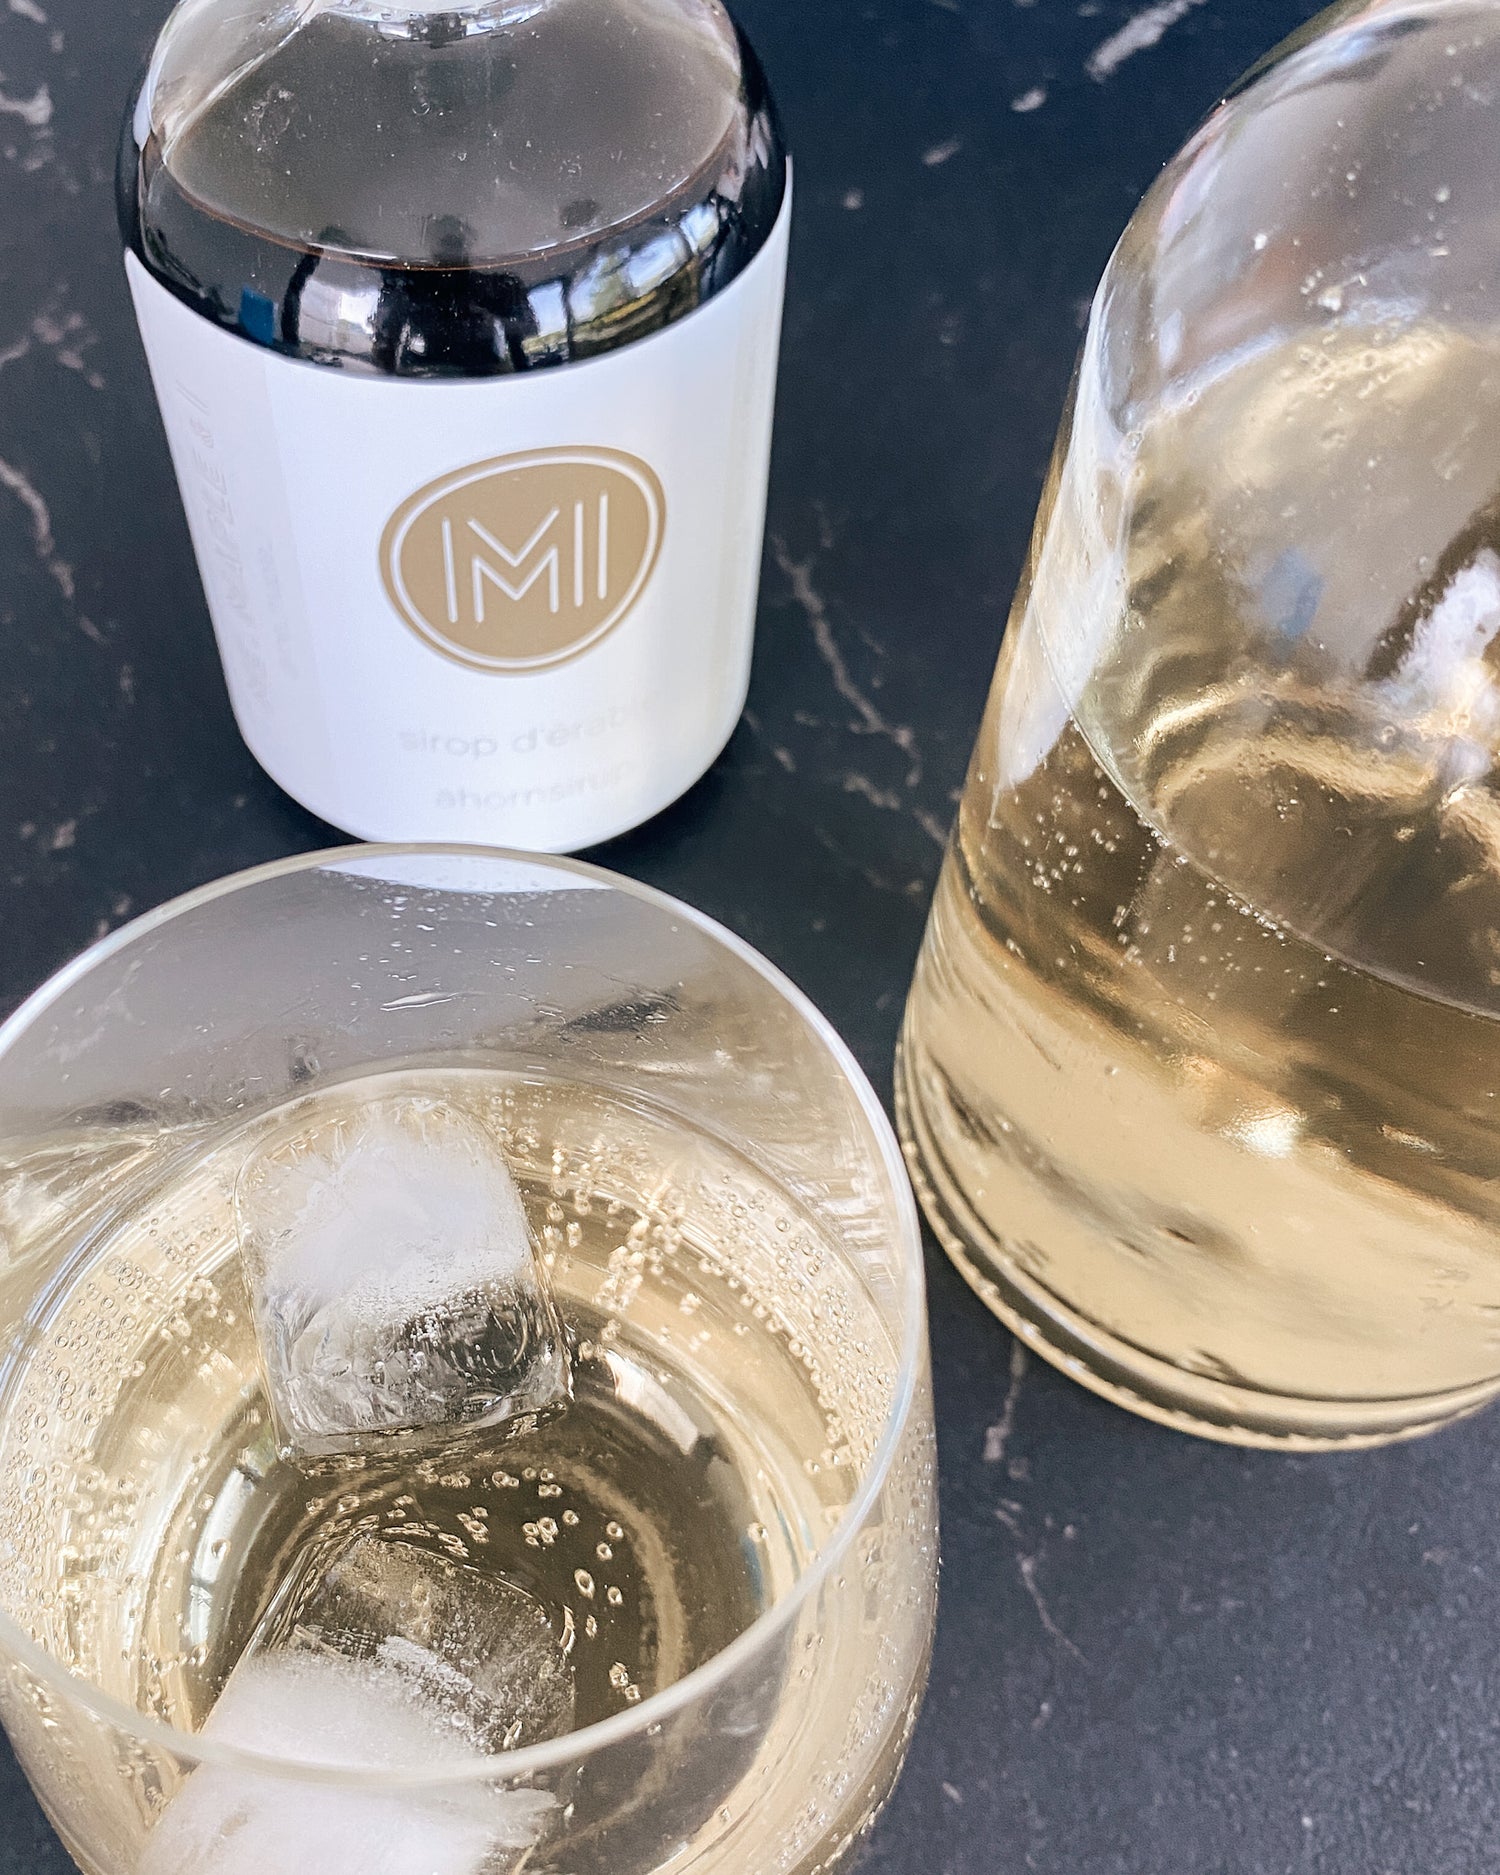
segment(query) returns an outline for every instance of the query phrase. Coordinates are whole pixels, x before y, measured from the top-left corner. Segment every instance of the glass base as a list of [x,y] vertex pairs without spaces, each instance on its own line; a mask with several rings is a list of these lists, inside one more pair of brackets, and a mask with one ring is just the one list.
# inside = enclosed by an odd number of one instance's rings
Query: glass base
[[1298,1397],[1234,1386],[1161,1361],[1072,1311],[1023,1273],[1005,1245],[976,1218],[925,1117],[904,1037],[895,1059],[896,1122],[913,1184],[935,1235],[972,1289],[1026,1347],[1082,1385],[1123,1408],[1178,1431],[1239,1446],[1306,1451],[1356,1449],[1419,1437],[1479,1410],[1500,1395],[1500,1381],[1490,1381],[1440,1395],[1371,1401]]

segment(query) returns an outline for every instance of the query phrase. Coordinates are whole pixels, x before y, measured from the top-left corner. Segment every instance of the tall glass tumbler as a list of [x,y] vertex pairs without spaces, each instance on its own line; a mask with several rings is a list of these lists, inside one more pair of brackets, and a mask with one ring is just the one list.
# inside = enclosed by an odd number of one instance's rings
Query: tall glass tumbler
[[[21,1760],[67,1847],[90,1875],[354,1875],[634,1875],[836,1868],[890,1792],[927,1673],[936,1573],[932,1429],[917,1219],[892,1132],[847,1050],[796,990],[743,944],[680,904],[590,867],[475,850],[352,847],[261,868],[195,892],[117,932],[50,981],[0,1032],[0,1709]],[[236,1173],[278,1113],[346,1112],[388,1095],[487,1130],[517,1177],[574,1350],[572,1406],[487,1454],[474,1440],[393,1472],[363,1455],[300,1468],[277,1452],[235,1248]],[[324,1621],[288,1655],[277,1611],[301,1582],[312,1530],[326,1579],[358,1616]],[[473,1750],[471,1727],[511,1685],[514,1749]]]
[[1027,1345],[1101,1393],[1166,1424],[1230,1441],[1315,1448],[1422,1433],[1500,1392],[1500,145],[1500,7],[1487,0],[1374,0],[1332,8],[1252,71],[1166,169],[1130,223],[1100,286],[908,1007],[899,1072],[903,1136],[932,1221],[967,1279]]

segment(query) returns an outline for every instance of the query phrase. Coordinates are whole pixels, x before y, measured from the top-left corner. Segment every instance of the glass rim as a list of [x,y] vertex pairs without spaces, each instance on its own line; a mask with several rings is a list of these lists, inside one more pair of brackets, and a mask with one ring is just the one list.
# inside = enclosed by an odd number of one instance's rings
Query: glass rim
[[901,1312],[897,1375],[887,1416],[856,1494],[788,1592],[708,1660],[627,1710],[537,1744],[425,1766],[418,1771],[333,1764],[256,1751],[178,1728],[119,1699],[57,1659],[0,1606],[0,1646],[59,1693],[136,1739],[201,1764],[343,1788],[415,1791],[447,1788],[481,1779],[513,1786],[656,1727],[726,1682],[740,1666],[771,1646],[844,1557],[885,1484],[911,1411],[924,1362],[926,1303],[920,1223],[903,1159],[889,1118],[849,1046],[806,994],[756,949],[710,916],[664,892],[587,861],[497,847],[431,843],[354,843],[297,854],[232,873],[176,896],[93,942],[46,979],[0,1025],[0,1063],[21,1034],[101,960],[203,905],[297,872],[335,869],[353,858],[441,857],[583,876],[685,920],[756,973],[807,1024],[855,1094],[892,1188],[901,1271],[898,1295]]

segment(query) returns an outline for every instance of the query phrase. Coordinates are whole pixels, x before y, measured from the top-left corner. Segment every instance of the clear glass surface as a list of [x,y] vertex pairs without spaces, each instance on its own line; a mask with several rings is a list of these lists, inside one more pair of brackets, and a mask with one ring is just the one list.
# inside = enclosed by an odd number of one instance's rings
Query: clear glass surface
[[910,999],[899,1076],[904,1136],[933,1221],[966,1277],[1029,1345],[1119,1402],[1183,1428],[1240,1442],[1333,1445],[1418,1433],[1485,1402],[1500,1388],[1500,464],[1500,156],[1491,116],[1500,85],[1500,8],[1473,0],[1384,1],[1333,8],[1256,68],[1171,163],[1131,221],[1100,287]]
[[774,106],[756,56],[718,0],[181,0],[166,22],[125,130],[117,180],[125,241],[162,284],[209,319],[288,355],[343,369],[425,378],[489,376],[566,364],[650,335],[696,309],[741,274],[771,233],[786,194],[787,166]]
[[[851,1056],[796,990],[734,938],[670,899],[586,866],[469,850],[352,847],[272,865],[202,889],[117,932],[60,973],[0,1029],[0,1517],[0,1708],[20,1759],[68,1849],[92,1875],[286,1874],[314,1863],[329,1875],[430,1865],[445,1875],[647,1875],[648,1871],[826,1870],[841,1863],[890,1790],[914,1722],[929,1653],[937,1568],[932,1433],[918,1230],[894,1139]],[[394,1090],[456,1104],[506,1151],[574,1343],[572,1405],[491,1448],[476,1434],[415,1469],[361,1456],[309,1472],[277,1455],[232,1228],[235,1177],[255,1142],[283,1117]],[[386,1713],[370,1668],[370,1611],[401,1607],[404,1657],[447,1649],[416,1709]]]

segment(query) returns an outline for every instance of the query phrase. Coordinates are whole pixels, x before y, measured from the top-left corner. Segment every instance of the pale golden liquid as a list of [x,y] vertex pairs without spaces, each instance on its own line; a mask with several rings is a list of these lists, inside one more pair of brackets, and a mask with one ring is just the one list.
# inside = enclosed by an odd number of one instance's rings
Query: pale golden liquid
[[[1143,432],[1131,471],[1110,491],[1124,508],[1120,579],[1087,581],[1066,471],[1011,628],[909,1006],[902,1071],[905,1130],[936,1222],[967,1275],[1005,1317],[1080,1378],[1154,1415],[1232,1438],[1328,1441],[1416,1431],[1488,1398],[1500,1377],[1500,823],[1494,775],[1496,620],[1432,626],[1433,611],[1463,568],[1500,574],[1500,352],[1454,335],[1348,335],[1255,358]],[[1120,610],[1092,618],[1066,606],[1107,590]]]
[[[123,1700],[191,1732],[202,1724],[255,1627],[288,1577],[313,1578],[363,1530],[395,1534],[519,1587],[541,1604],[568,1653],[576,1727],[627,1710],[711,1658],[787,1592],[845,1512],[877,1444],[892,1400],[898,1358],[879,1312],[850,1268],[785,1195],[741,1157],[653,1111],[578,1085],[469,1071],[381,1076],[372,1092],[425,1092],[462,1107],[493,1133],[511,1159],[577,1350],[574,1403],[560,1417],[517,1439],[470,1438],[432,1456],[326,1460],[306,1470],[276,1455],[235,1248],[231,1190],[250,1141],[104,1133],[89,1146],[37,1151],[6,1167],[6,1220],[19,1280],[43,1256],[62,1263],[7,1363],[0,1398],[0,1596],[8,1613],[60,1662]],[[828,1801],[811,1846],[833,1849],[890,1786],[914,1709],[928,1639],[924,1619],[894,1616],[905,1600],[925,1608],[929,1559],[914,1550],[888,1583],[894,1648],[875,1646],[863,1597],[831,1597],[825,1634],[809,1636],[755,1710],[739,1713],[736,1751],[710,1767],[661,1764],[659,1777],[699,1777],[707,1833],[740,1823],[741,1781],[763,1795],[742,1828],[775,1844],[792,1838],[817,1753],[848,1746],[848,1805]],[[551,1850],[590,1868],[611,1826],[604,1820],[581,1846],[564,1839]],[[897,1661],[906,1683],[889,1684],[871,1736],[870,1683]]]

